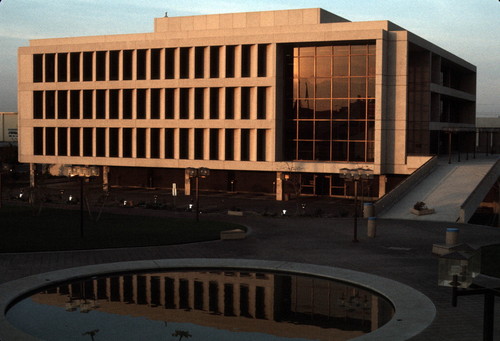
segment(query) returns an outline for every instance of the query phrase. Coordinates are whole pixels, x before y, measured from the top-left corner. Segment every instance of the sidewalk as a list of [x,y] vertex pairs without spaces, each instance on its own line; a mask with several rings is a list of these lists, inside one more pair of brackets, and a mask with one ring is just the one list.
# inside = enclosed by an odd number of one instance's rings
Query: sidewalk
[[[174,246],[63,252],[51,252],[32,254],[0,254],[0,283],[31,275],[70,267],[113,262],[151,259],[200,258],[233,258],[287,261],[332,266],[366,272],[395,280],[410,286],[428,296],[436,304],[437,316],[433,324],[421,334],[411,339],[415,341],[447,341],[452,340],[473,341],[482,339],[482,322],[483,300],[481,296],[460,297],[457,309],[451,306],[451,289],[437,286],[437,258],[431,254],[432,243],[444,241],[446,227],[460,227],[460,240],[475,247],[500,242],[500,229],[480,226],[430,222],[418,222],[399,220],[378,220],[377,237],[372,239],[366,237],[366,220],[359,219],[359,243],[352,243],[353,218],[334,217],[339,211],[339,205],[347,210],[349,205],[341,201],[316,199],[306,200],[306,216],[283,217],[278,214],[281,209],[296,210],[296,202],[278,202],[266,197],[250,197],[239,194],[201,195],[200,205],[203,213],[204,208],[214,207],[218,208],[201,214],[201,219],[214,219],[227,220],[246,225],[252,230],[244,240],[218,241]],[[110,210],[132,214],[168,216],[193,214],[189,212],[138,208],[128,209],[109,205]],[[168,195],[146,190],[112,190],[117,199],[123,195],[129,195],[134,200],[150,197]],[[495,326],[495,340],[500,340],[500,302],[497,298]],[[234,206],[245,210],[243,217],[228,216],[226,210]],[[320,208],[324,213],[321,217],[307,216],[308,212],[313,212]],[[180,207],[189,203],[189,198],[179,197],[177,203]],[[260,215],[266,209],[276,214]]]

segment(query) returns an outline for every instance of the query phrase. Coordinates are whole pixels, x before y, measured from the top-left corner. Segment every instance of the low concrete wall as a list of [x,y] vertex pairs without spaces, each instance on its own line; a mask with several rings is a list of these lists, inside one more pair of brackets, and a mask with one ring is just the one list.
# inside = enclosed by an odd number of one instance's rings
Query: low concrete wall
[[463,223],[467,223],[481,203],[492,187],[498,179],[500,175],[500,160],[496,160],[498,161],[494,164],[486,175],[476,187],[460,207],[459,218],[458,222]]
[[423,165],[419,168],[411,175],[392,190],[374,203],[375,216],[380,214],[394,205],[396,201],[400,200],[409,190],[415,186],[431,173],[436,166],[438,162],[438,158],[434,156]]

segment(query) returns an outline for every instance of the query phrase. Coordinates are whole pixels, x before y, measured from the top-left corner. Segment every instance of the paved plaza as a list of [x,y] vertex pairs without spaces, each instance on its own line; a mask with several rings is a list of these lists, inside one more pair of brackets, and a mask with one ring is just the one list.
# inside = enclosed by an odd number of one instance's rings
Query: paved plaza
[[[10,254],[0,254],[0,283],[40,273],[72,267],[115,262],[156,259],[197,258],[234,258],[283,261],[332,266],[364,272],[395,280],[418,290],[430,298],[436,306],[437,315],[433,324],[422,333],[411,339],[415,341],[447,341],[452,340],[469,341],[482,340],[483,296],[472,296],[460,297],[456,308],[451,306],[451,289],[437,287],[437,271],[438,259],[431,254],[432,244],[444,242],[446,227],[460,227],[460,241],[475,247],[500,242],[500,229],[482,226],[435,222],[420,222],[401,220],[377,220],[377,238],[367,238],[366,219],[359,219],[359,243],[352,243],[353,227],[353,218],[344,216],[351,208],[347,202],[333,199],[304,199],[298,206],[295,201],[277,202],[268,197],[250,197],[239,194],[213,194],[201,196],[202,219],[224,220],[239,223],[250,228],[246,239],[207,242],[184,245],[81,251]],[[133,208],[105,207],[106,210],[134,214],[165,216],[191,216],[190,212]],[[115,190],[113,195],[117,197],[151,198],[157,195],[164,201],[165,193],[144,190],[124,191]],[[495,340],[500,340],[500,300],[496,299]],[[238,208],[244,212],[244,216],[227,216],[227,209]],[[189,198],[179,197],[176,205],[183,207],[189,204]],[[287,213],[300,214],[292,216],[281,216],[282,209],[287,209]]]

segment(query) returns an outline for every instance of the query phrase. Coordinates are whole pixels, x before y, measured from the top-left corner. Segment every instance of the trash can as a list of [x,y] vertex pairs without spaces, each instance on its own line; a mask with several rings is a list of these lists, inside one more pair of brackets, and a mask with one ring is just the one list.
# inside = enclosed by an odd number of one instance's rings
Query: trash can
[[370,238],[375,238],[376,234],[376,217],[368,217],[367,226],[367,236]]
[[458,244],[458,240],[459,228],[447,228],[446,233],[445,245],[454,245]]
[[370,203],[364,203],[363,208],[363,217],[366,218],[373,217],[374,215],[374,208],[373,203],[369,202]]

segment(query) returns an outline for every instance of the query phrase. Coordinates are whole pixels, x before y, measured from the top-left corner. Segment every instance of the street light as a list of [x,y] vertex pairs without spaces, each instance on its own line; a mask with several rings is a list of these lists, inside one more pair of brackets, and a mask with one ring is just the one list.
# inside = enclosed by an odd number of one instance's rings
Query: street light
[[88,179],[93,176],[99,176],[99,167],[95,166],[66,166],[63,171],[69,178],[76,177],[80,177],[80,237],[83,238],[84,236],[84,228],[83,207],[83,187],[84,179]]
[[358,182],[373,179],[373,170],[369,169],[361,168],[351,169],[345,168],[341,168],[339,176],[346,181],[350,181],[354,182],[354,217],[353,238],[352,242],[358,242],[357,235],[357,222],[358,212],[357,205],[358,207],[357,200],[358,186]]
[[210,171],[209,169],[204,167],[198,168],[193,168],[189,167],[188,169],[187,167],[187,172],[190,178],[194,178],[195,180],[195,185],[196,207],[196,220],[198,223],[199,219],[199,178],[205,178],[209,175]]

